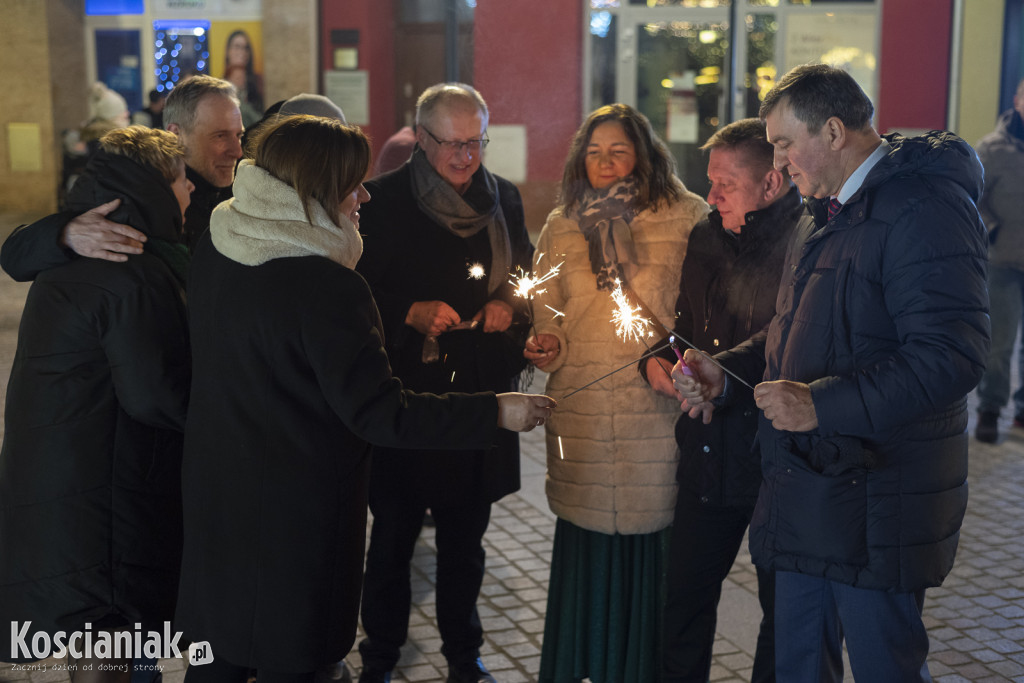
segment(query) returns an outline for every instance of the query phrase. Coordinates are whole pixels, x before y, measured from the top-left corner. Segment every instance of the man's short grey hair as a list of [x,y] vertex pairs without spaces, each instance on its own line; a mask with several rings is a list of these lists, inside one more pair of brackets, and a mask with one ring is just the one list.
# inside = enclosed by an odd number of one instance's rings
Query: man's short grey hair
[[485,101],[476,89],[464,83],[451,82],[437,84],[429,87],[419,96],[416,106],[416,122],[417,126],[433,123],[436,112],[439,107],[451,107],[455,105],[467,105],[476,107],[482,113],[485,129],[489,118],[489,112]]
[[180,82],[172,89],[166,100],[163,116],[165,128],[172,124],[177,124],[184,132],[191,132],[195,128],[197,111],[200,101],[205,97],[212,94],[230,98],[238,107],[239,103],[236,86],[225,80],[205,75],[194,75]]

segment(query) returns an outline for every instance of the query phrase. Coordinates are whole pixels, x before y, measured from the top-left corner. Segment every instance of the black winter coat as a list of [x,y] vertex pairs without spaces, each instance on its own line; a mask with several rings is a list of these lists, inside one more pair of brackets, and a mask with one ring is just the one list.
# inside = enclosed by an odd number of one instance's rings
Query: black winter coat
[[[0,249],[0,266],[15,280],[21,282],[34,280],[38,274],[45,270],[66,264],[77,257],[71,250],[61,247],[58,241],[65,226],[78,215],[96,207],[98,203],[90,206],[81,204],[43,218],[29,225],[20,226],[8,236]],[[185,237],[175,239],[185,243],[190,251],[194,249],[200,237],[208,231],[211,214],[216,205],[232,197],[232,187],[216,188],[190,167],[186,166],[186,176],[194,185],[190,203],[185,215]],[[118,223],[118,212],[107,217]]]
[[[737,345],[767,326],[775,312],[775,303],[785,257],[794,229],[802,217],[808,223],[798,190],[794,187],[766,209],[748,213],[740,235],[724,230],[717,210],[693,229],[682,269],[675,332],[706,352],[713,354]],[[681,488],[705,504],[754,507],[761,481],[760,454],[754,443],[758,420],[758,413],[751,390],[737,383],[730,404],[715,409],[711,423],[706,425],[683,414],[676,423],[676,438],[680,448],[680,460],[677,478]]]
[[[190,367],[184,291],[172,268],[148,250],[121,263],[82,258],[41,273],[29,290],[20,326],[17,349],[7,393],[5,433],[0,464],[0,659],[10,659],[10,622],[32,620],[30,633],[81,630],[88,621],[95,628],[143,623],[143,629],[160,630],[173,616],[181,553],[180,469]],[[123,201],[113,218],[156,238],[176,242],[181,236],[181,211],[167,181],[152,168],[99,151],[68,197],[78,211],[121,197]]]
[[[365,184],[372,200],[361,208],[361,230],[365,248],[356,268],[368,281],[382,316],[387,350],[395,375],[411,390],[438,393],[449,391],[515,391],[518,377],[525,364],[522,351],[529,325],[521,314],[506,333],[484,333],[481,329],[448,332],[438,337],[440,362],[422,362],[424,336],[404,322],[411,303],[438,299],[453,307],[463,321],[470,320],[490,299],[500,298],[522,312],[524,299],[516,299],[510,283],[488,295],[487,278],[471,279],[467,270],[472,263],[481,263],[488,275],[491,271],[491,252],[486,228],[469,239],[456,236],[426,215],[418,206],[412,191],[410,162]],[[428,506],[438,507],[475,500],[492,502],[519,488],[519,439],[516,433],[500,430],[495,451],[478,453],[423,451],[410,459],[409,453],[382,448],[375,449],[372,487],[380,486],[397,495],[414,496]],[[499,196],[509,233],[513,272],[517,265],[529,272],[533,250],[525,225],[520,193],[512,183],[497,177]]]
[[233,664],[282,671],[308,671],[346,656],[354,640],[361,588],[365,535],[370,442],[396,447],[433,443],[440,448],[485,448],[494,441],[498,406],[493,396],[428,396],[405,391],[392,375],[383,347],[377,310],[366,282],[354,271],[320,256],[277,258],[256,266],[245,266],[222,255],[205,235],[196,250],[190,276],[190,321],[193,341],[194,375],[182,473],[185,507],[185,546],[177,624],[189,640],[209,640],[215,653]]
[[982,375],[989,343],[986,278],[987,237],[976,207],[982,188],[982,168],[972,148],[951,133],[934,132],[921,137],[886,136],[892,147],[833,220],[826,222],[825,202],[809,202],[817,224],[799,229],[780,287],[777,310],[764,343],[745,345],[721,358],[744,377],[756,376],[766,357],[765,379],[802,381],[810,385],[819,427],[808,433],[779,432],[762,416],[759,431],[764,481],[750,529],[751,554],[756,564],[823,577],[862,588],[908,591],[939,585],[952,567],[967,499],[967,395]]

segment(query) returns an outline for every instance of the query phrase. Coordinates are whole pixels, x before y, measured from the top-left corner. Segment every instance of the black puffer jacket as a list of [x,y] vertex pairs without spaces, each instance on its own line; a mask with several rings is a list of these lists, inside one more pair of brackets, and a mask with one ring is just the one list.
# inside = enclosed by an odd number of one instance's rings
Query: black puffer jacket
[[179,273],[149,249],[158,241],[177,242],[181,233],[181,211],[169,185],[155,169],[100,151],[68,197],[78,211],[121,197],[122,204],[111,218],[148,234],[147,251],[122,263],[80,258],[38,274],[26,300],[7,396],[6,425],[0,467],[0,660],[11,659],[9,630],[13,621],[33,621],[28,633],[82,629],[87,622],[98,628],[141,622],[144,629],[158,630],[173,616],[181,554],[181,504],[180,471],[190,369],[184,294]]
[[[972,148],[951,133],[933,132],[921,137],[885,136],[892,147],[834,219],[826,224],[822,202],[810,202],[817,226],[798,231],[780,289],[777,310],[767,335],[765,380],[787,379],[810,384],[819,427],[810,433],[779,432],[762,416],[759,432],[764,481],[751,527],[750,548],[756,563],[827,578],[863,588],[908,591],[939,585],[952,567],[967,499],[967,396],[981,376],[989,344],[986,278],[986,234],[975,204],[982,192],[982,168]],[[748,344],[722,358],[734,369],[757,367],[758,344]]]
[[[739,236],[724,230],[717,210],[692,231],[682,271],[675,332],[710,354],[737,345],[768,325],[775,311],[775,302],[787,248],[794,229],[801,218],[809,224],[797,190],[794,186],[789,192],[767,208],[747,214],[746,222]],[[738,384],[733,399],[728,406],[717,409],[709,425],[682,414],[676,424],[676,438],[680,448],[680,461],[677,477],[681,490],[688,490],[704,504],[753,507],[761,482],[760,454],[753,445],[758,422],[756,406],[750,389]]]

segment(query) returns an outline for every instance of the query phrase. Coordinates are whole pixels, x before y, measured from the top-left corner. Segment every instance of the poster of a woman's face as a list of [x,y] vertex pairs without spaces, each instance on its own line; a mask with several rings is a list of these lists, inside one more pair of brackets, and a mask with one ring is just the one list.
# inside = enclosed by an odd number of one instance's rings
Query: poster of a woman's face
[[[247,126],[261,118],[264,108],[261,49],[261,22],[213,22],[210,32],[211,58],[211,74],[232,82],[237,87],[243,118],[243,123]],[[219,55],[214,51],[222,45],[223,54]],[[216,64],[222,64],[221,71],[217,72]]]

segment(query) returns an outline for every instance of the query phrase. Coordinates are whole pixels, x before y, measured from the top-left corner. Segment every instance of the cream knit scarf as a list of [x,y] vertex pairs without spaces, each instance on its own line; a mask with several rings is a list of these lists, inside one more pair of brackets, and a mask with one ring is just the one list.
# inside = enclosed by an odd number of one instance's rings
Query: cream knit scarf
[[311,224],[307,218],[300,198],[292,187],[276,178],[246,158],[239,165],[233,186],[234,197],[218,205],[212,213],[210,227],[213,244],[222,255],[244,265],[254,266],[279,258],[320,255],[353,270],[362,253],[362,240],[351,221],[342,216],[340,225],[335,225],[319,203],[314,200],[310,204]]

